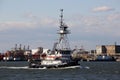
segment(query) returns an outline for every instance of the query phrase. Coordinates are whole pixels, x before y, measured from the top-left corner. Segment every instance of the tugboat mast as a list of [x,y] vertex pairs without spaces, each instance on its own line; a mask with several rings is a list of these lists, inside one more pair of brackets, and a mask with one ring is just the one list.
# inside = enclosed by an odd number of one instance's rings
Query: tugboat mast
[[63,9],[59,10],[61,11],[60,19],[61,17],[60,22],[60,26],[63,26]]
[[60,20],[60,27],[59,25],[60,28],[58,33],[60,37],[59,37],[57,45],[56,49],[57,48],[59,50],[70,50],[69,42],[68,41],[67,34],[69,34],[70,33],[68,29],[68,26],[64,24],[66,23],[63,22],[63,9],[59,10],[61,11]]

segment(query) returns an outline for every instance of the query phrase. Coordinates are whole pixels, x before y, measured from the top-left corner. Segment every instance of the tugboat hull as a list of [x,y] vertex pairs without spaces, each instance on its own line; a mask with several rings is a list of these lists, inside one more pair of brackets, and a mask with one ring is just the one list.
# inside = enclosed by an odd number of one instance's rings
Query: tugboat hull
[[[70,66],[77,66],[79,65],[78,62],[74,62],[74,61],[68,63],[59,63],[59,64],[54,64],[55,62],[57,62],[57,61],[50,61],[50,62],[53,62],[53,64],[50,64],[47,60],[48,64],[45,63],[44,64],[40,62],[35,62],[35,63],[33,62],[29,64],[29,66],[30,68],[61,68],[61,67],[70,67]],[[59,61],[58,61],[59,62]]]
[[99,55],[96,59],[95,61],[116,61],[114,57],[106,55]]

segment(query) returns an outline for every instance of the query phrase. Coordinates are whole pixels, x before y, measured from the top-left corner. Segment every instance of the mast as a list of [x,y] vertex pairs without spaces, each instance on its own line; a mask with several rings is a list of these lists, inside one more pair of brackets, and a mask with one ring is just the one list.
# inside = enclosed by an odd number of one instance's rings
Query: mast
[[60,26],[63,26],[63,9],[59,10],[61,11],[60,20]]
[[59,32],[58,30],[59,37],[56,47],[58,50],[70,50],[70,47],[68,39],[67,34],[71,34],[70,33],[68,29],[68,26],[64,24],[66,23],[63,22],[63,9],[60,9],[61,13],[60,17],[60,21]]

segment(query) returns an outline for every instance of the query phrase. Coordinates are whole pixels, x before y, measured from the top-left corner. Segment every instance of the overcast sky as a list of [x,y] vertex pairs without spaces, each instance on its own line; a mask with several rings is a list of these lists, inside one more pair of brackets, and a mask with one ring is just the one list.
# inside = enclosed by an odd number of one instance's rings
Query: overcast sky
[[0,52],[5,52],[3,51],[9,50],[14,47],[15,44],[30,45],[31,48],[36,48],[40,46],[45,47],[43,48],[48,48],[52,49],[53,45],[54,42],[57,41],[58,37],[57,31],[59,28],[59,22],[60,16],[59,18],[60,13],[59,9],[64,9],[64,21],[69,27],[70,32],[71,30],[71,34],[69,35],[68,36],[71,47],[73,49],[76,45],[79,49],[82,45],[86,50],[95,49],[96,45],[113,45],[116,41],[118,45],[119,43],[120,45],[120,0],[0,0]]

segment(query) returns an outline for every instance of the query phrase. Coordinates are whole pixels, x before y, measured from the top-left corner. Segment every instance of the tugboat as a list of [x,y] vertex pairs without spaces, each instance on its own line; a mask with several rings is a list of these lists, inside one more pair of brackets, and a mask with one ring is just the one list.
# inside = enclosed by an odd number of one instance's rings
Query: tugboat
[[64,24],[66,23],[63,22],[63,9],[59,10],[61,11],[60,20],[59,32],[58,33],[60,37],[59,38],[57,42],[55,42],[52,50],[49,50],[45,53],[42,52],[40,55],[41,60],[39,62],[33,61],[30,57],[29,60],[29,67],[32,68],[45,68],[43,67],[48,68],[56,68],[65,67],[76,66],[76,65],[78,66],[79,64],[77,60],[73,60],[72,57],[72,50],[70,48],[67,36],[67,34],[70,34],[70,31],[68,30],[68,26]]
[[109,55],[105,54],[103,55],[98,55],[95,60],[96,61],[115,61],[117,60],[113,57]]

